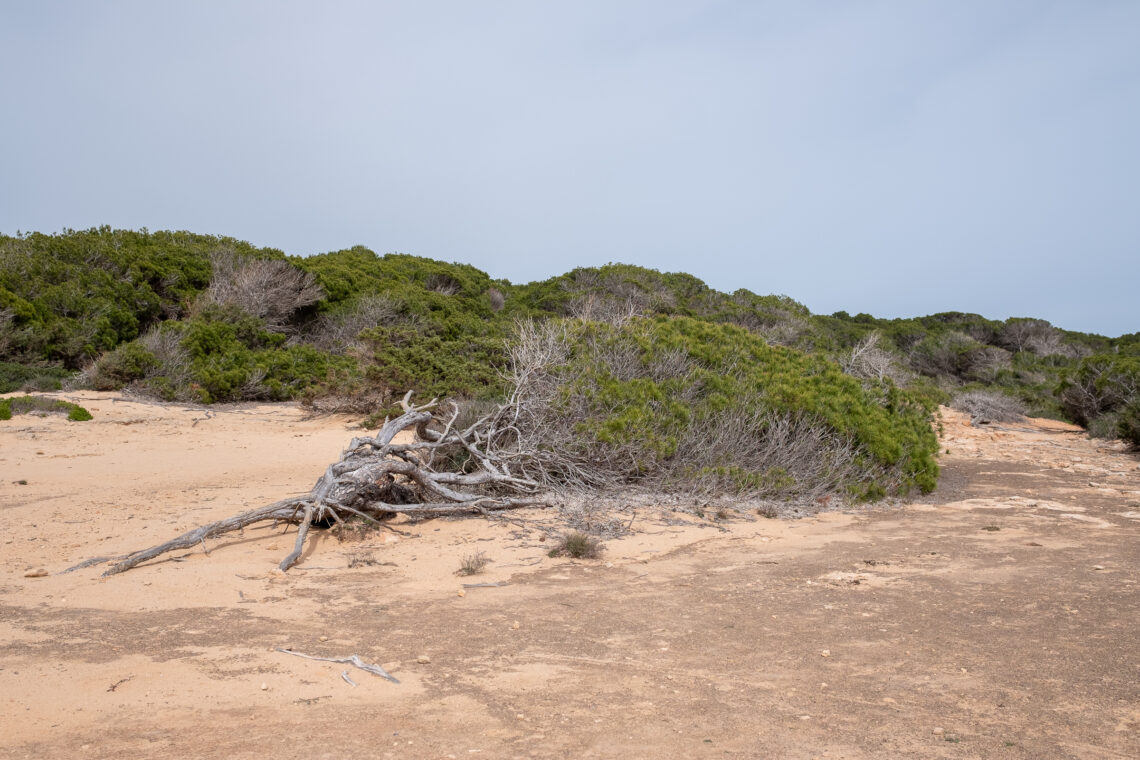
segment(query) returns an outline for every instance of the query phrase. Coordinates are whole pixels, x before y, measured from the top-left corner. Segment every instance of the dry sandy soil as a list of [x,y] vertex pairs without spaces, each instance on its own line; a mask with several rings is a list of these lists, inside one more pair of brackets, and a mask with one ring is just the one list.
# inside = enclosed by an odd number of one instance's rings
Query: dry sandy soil
[[[343,544],[322,533],[288,575],[273,570],[293,538],[266,528],[103,580],[98,567],[60,574],[81,559],[143,548],[198,524],[307,489],[353,434],[346,418],[305,419],[296,407],[277,405],[208,410],[140,404],[107,394],[66,394],[96,415],[91,423],[23,416],[0,426],[0,757],[71,758],[169,757],[656,758],[1140,758],[1140,459],[1115,444],[1091,442],[1069,426],[1038,420],[1001,429],[973,428],[954,412],[944,412],[944,477],[937,493],[911,504],[786,521],[741,515],[726,522],[639,508],[630,536],[608,542],[602,560],[580,561],[547,558],[544,514],[523,514],[524,525],[480,519],[426,521]],[[358,656],[392,670],[399,685],[346,665],[301,659],[276,650],[286,647],[314,656]],[[479,551],[493,560],[484,573],[465,579],[454,574],[463,556]],[[464,582],[507,584],[463,589]]]

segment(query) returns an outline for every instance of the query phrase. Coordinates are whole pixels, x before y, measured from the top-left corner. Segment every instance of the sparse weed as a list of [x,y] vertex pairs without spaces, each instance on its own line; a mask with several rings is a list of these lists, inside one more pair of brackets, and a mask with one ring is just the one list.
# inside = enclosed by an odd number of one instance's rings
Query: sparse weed
[[481,550],[474,553],[466,555],[462,558],[459,569],[456,571],[458,575],[469,576],[481,573],[491,561]]
[[603,546],[599,540],[587,534],[574,531],[563,536],[555,547],[547,554],[552,557],[567,556],[577,559],[597,559],[603,550]]
[[348,555],[348,568],[356,568],[368,566],[375,566],[380,564],[372,552],[362,550],[358,550]]

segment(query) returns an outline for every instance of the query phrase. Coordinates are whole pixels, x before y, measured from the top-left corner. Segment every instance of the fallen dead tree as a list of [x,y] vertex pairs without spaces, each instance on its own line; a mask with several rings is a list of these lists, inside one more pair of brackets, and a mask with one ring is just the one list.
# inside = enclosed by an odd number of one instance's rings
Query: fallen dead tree
[[[404,414],[387,422],[374,437],[357,437],[308,492],[192,530],[166,543],[127,555],[91,559],[75,568],[114,561],[105,574],[119,573],[172,551],[205,548],[205,541],[261,522],[282,523],[298,527],[294,549],[279,565],[285,571],[299,559],[312,526],[329,527],[350,519],[377,521],[400,512],[415,517],[494,512],[576,497],[592,499],[636,489],[699,498],[789,498],[821,503],[832,495],[872,499],[917,487],[932,489],[938,468],[932,456],[938,445],[924,407],[889,387],[857,382],[823,360],[772,347],[738,328],[707,325],[683,318],[668,321],[633,318],[618,325],[573,321],[520,322],[503,379],[508,390],[502,403],[471,402],[462,413],[454,404],[448,418],[432,414],[433,403],[412,407],[409,392],[400,403]],[[395,442],[398,433],[415,430],[414,440]]]
[[[411,391],[401,400],[402,415],[385,423],[374,437],[355,437],[337,462],[330,464],[309,493],[289,498],[193,529],[165,543],[125,555],[90,559],[69,570],[116,561],[103,575],[118,574],[170,552],[204,546],[206,541],[263,522],[293,524],[299,526],[293,550],[278,566],[284,572],[301,556],[309,530],[315,525],[340,524],[353,517],[375,522],[398,513],[422,517],[467,513],[488,513],[539,504],[540,485],[534,480],[512,474],[509,465],[486,451],[486,426],[503,411],[483,417],[463,430],[453,428],[459,413],[456,408],[441,430],[432,429],[434,402],[419,406],[410,405]],[[414,441],[395,443],[396,435],[407,430],[415,430]],[[452,471],[437,468],[436,461],[458,463]]]

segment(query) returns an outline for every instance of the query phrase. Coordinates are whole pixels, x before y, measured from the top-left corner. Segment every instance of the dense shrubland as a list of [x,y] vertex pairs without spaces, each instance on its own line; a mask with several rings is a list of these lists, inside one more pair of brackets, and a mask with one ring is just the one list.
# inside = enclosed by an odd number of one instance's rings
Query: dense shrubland
[[523,323],[512,346],[509,380],[513,399],[511,433],[495,449],[513,458],[519,471],[537,482],[600,488],[633,484],[690,494],[737,494],[815,498],[839,491],[860,499],[935,487],[937,442],[931,428],[929,410],[888,381],[866,386],[826,359],[770,344],[743,328],[682,317],[634,317],[619,324],[561,319]]
[[237,240],[182,232],[121,231],[105,227],[84,231],[69,231],[54,236],[35,233],[16,237],[0,236],[0,359],[30,365],[39,363],[76,370],[103,353],[138,337],[152,324],[185,316],[196,295],[208,286],[211,276],[210,255],[224,248],[247,257],[284,259],[280,251],[256,248]]
[[[535,396],[515,433],[528,453],[527,467],[550,482],[641,483],[658,489],[809,496],[835,491],[867,497],[933,486],[935,471],[929,412],[954,399],[981,419],[1014,410],[1076,421],[1095,433],[1140,442],[1140,336],[1108,338],[1062,330],[1037,319],[992,320],[956,312],[911,319],[878,319],[865,314],[816,315],[788,297],[714,291],[695,277],[618,264],[578,269],[544,281],[515,286],[471,267],[398,254],[379,256],[362,246],[301,259],[227,238],[176,232],[121,231],[107,228],[0,238],[0,392],[55,389],[62,382],[194,402],[300,399],[318,409],[352,410],[379,418],[392,413],[405,390],[464,402],[468,410],[486,409],[515,392]],[[544,344],[541,369],[523,360]]]

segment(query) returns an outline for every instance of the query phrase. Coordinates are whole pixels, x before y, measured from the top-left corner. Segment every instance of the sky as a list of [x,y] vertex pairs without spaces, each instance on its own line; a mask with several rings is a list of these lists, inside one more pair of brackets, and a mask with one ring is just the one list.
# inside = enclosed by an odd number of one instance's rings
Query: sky
[[219,233],[302,256],[359,245],[466,263],[515,282],[543,279],[578,267],[620,262],[694,274],[718,290],[787,294],[822,314],[842,310],[899,318],[949,310],[1044,318],[1063,328],[1117,335],[1140,330],[1140,1],[944,0],[685,1],[663,0],[323,2],[0,0],[0,233],[103,226]]

